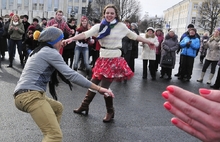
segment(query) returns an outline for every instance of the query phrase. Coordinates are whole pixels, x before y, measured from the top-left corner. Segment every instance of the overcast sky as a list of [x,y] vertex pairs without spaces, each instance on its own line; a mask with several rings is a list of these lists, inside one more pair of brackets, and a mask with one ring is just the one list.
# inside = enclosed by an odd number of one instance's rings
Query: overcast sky
[[159,17],[163,15],[163,11],[166,10],[176,4],[184,0],[139,0],[140,2],[141,8],[142,6],[141,13],[143,17],[146,11],[147,13],[148,11],[148,15],[151,16],[155,16],[155,15],[159,16]]

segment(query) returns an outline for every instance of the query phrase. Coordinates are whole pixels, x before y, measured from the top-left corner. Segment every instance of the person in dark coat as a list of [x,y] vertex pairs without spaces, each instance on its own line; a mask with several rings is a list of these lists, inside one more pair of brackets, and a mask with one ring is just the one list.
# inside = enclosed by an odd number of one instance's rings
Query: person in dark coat
[[[133,72],[135,71],[135,59],[138,58],[138,49],[139,41],[133,40],[132,43],[131,60],[130,58],[130,67]],[[131,23],[131,30],[137,34],[138,36],[139,34],[138,27],[136,23]]]
[[3,36],[4,34],[4,25],[2,17],[0,17],[0,56],[1,54],[0,59],[3,60],[5,59],[5,51],[7,51],[7,39]]
[[[189,36],[189,31],[192,29],[194,29],[194,25],[192,24],[190,24],[187,26],[188,30],[184,33],[183,34],[180,39],[179,42],[180,42],[187,36]],[[182,55],[180,55],[180,59],[179,64],[178,73],[174,75],[177,77],[179,77],[181,74],[182,67],[181,66],[182,62],[181,64],[182,59]],[[200,37],[198,33],[196,33],[195,35],[200,41]],[[182,49],[179,45],[179,48],[176,53],[178,54],[181,50]],[[196,53],[196,57],[199,51],[199,49],[197,49]]]
[[[129,67],[131,68],[131,63],[130,59],[131,61],[131,56],[132,48],[133,40],[129,38],[126,36],[122,39],[122,58],[123,56],[126,61]],[[129,29],[131,29],[131,25],[129,24],[131,24],[129,20],[125,20],[124,22]]]
[[[73,42],[67,45],[63,48],[63,52],[62,56],[64,60],[66,63],[67,65],[68,63],[69,58],[70,60],[70,64],[68,65],[72,68],[74,56],[75,44],[76,46],[75,41],[73,41]],[[67,26],[68,25],[70,29],[75,31],[77,26],[76,27],[75,20],[77,19],[72,18],[67,22]],[[75,35],[75,33],[74,33],[70,35],[66,32],[64,32],[64,39],[66,39]]]
[[197,55],[197,52],[200,47],[200,40],[196,35],[196,29],[192,28],[189,32],[189,35],[183,38],[183,39],[180,43],[180,47],[182,48],[181,55],[181,74],[178,78],[178,79],[188,81],[191,79],[192,71],[193,71],[194,59]]
[[[178,36],[176,35],[174,30],[172,28],[165,37],[165,40],[162,42],[161,55],[160,65],[162,69],[161,70],[161,74],[160,78],[163,78],[166,73],[168,77],[167,79],[169,80],[173,78],[171,78],[172,73],[172,69],[174,69],[176,57],[175,51],[179,48],[178,41]],[[165,55],[169,55],[173,57],[172,60],[173,58],[173,64],[171,65],[164,65],[162,62],[162,60]]]

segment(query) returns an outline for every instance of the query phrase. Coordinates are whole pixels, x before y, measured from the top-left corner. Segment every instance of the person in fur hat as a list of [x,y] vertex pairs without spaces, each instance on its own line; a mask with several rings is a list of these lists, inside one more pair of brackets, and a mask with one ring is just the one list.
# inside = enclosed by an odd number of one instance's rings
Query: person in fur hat
[[15,106],[21,111],[29,113],[37,125],[43,133],[43,141],[48,142],[62,142],[62,132],[60,127],[60,123],[63,110],[63,107],[61,103],[55,100],[50,98],[46,96],[47,85],[50,80],[51,75],[55,69],[59,71],[68,80],[85,88],[89,88],[95,90],[104,95],[106,92],[109,96],[114,97],[114,95],[111,91],[100,86],[94,84],[78,73],[70,68],[64,61],[62,57],[59,52],[63,45],[62,41],[64,36],[62,31],[55,27],[48,27],[43,30],[40,34],[38,40],[40,45],[32,51],[30,55],[23,70],[19,80],[15,88],[13,96],[15,100]]
[[149,28],[148,27],[146,31],[145,38],[147,39],[152,43],[153,43],[154,47],[155,48],[151,49],[148,44],[143,44],[143,49],[141,55],[142,60],[143,58],[143,74],[142,78],[145,79],[147,78],[147,74],[148,60],[149,62],[149,68],[152,79],[153,80],[157,79],[156,78],[156,65],[155,67],[156,63],[155,64],[156,60],[156,48],[159,44],[158,38],[155,36],[154,32],[155,32],[154,28],[150,27]]

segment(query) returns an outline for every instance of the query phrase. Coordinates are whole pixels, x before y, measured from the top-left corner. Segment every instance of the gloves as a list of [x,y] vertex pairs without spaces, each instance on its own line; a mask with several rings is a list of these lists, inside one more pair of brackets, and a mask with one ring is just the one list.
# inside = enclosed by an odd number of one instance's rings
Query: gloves
[[186,43],[186,47],[189,48],[191,43],[191,41],[190,41]]

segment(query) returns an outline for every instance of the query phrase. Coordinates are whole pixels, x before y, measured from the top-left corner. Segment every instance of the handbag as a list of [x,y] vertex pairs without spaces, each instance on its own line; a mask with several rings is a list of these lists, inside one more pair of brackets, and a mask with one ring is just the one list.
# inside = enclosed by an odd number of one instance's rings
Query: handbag
[[161,63],[162,65],[171,66],[173,65],[173,58],[171,54],[172,53],[168,54],[167,54],[162,57],[162,62]]

